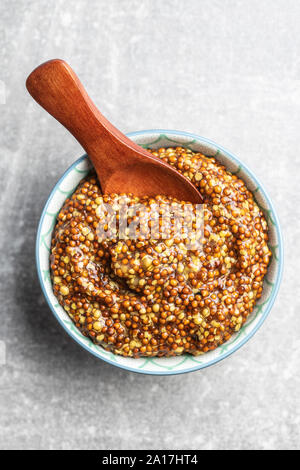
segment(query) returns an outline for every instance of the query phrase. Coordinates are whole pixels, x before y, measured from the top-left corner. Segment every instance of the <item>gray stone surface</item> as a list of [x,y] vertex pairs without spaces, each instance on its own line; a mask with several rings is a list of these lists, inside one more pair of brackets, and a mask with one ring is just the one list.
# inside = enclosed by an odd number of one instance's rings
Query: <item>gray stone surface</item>
[[[226,449],[294,449],[299,447],[300,429],[299,305],[299,202],[300,34],[299,30],[300,4],[299,0],[118,0],[60,1],[32,0],[3,0],[0,7],[1,39],[1,173],[0,353],[0,447],[31,449],[179,448]],[[156,377],[137,375],[116,369],[90,356],[64,333],[50,312],[42,296],[35,272],[34,247],[36,227],[45,200],[60,175],[83,151],[65,130],[32,101],[24,87],[26,76],[41,62],[54,57],[64,58],[75,68],[103,113],[124,131],[158,127],[191,131],[215,140],[239,155],[256,173],[266,186],[278,210],[284,234],[286,251],[285,274],[279,296],[266,323],[250,342],[231,357],[214,367],[184,376]]]

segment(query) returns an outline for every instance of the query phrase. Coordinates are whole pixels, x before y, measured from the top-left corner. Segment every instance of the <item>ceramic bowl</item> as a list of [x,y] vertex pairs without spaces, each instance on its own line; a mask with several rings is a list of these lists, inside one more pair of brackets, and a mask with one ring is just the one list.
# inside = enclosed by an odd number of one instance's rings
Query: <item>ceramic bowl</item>
[[281,278],[283,262],[283,251],[282,240],[278,218],[272,203],[264,188],[253,173],[245,164],[222,147],[202,137],[185,132],[161,130],[147,130],[127,134],[130,138],[138,144],[146,148],[155,148],[171,146],[183,146],[215,158],[226,166],[228,170],[242,178],[254,195],[257,203],[264,213],[267,219],[269,227],[269,245],[273,255],[271,263],[264,281],[263,294],[248,320],[238,333],[234,334],[230,340],[216,349],[198,357],[187,355],[169,358],[141,358],[137,359],[121,357],[106,351],[81,334],[62,307],[58,303],[52,288],[49,269],[49,253],[52,234],[56,221],[56,217],[64,202],[75,190],[80,180],[86,176],[91,168],[91,163],[86,155],[80,158],[71,165],[57,183],[49,196],[42,213],[38,228],[36,244],[36,259],[38,275],[43,292],[51,310],[61,325],[73,339],[89,352],[98,358],[120,368],[135,372],[146,374],[163,375],[180,374],[198,370],[212,365],[224,359],[236,351],[248,341],[260,327],[270,312],[279,288]]

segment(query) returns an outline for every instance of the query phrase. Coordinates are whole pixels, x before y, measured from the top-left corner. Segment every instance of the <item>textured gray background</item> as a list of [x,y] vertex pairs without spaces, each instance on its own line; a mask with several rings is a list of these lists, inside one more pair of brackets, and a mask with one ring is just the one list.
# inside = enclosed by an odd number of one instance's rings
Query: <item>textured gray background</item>
[[[299,202],[300,34],[300,2],[296,0],[91,0],[87,1],[3,0],[0,8],[2,60],[0,72],[6,103],[0,105],[1,137],[1,220],[0,307],[0,448],[84,449],[127,448],[282,449],[299,447],[300,430],[299,335]],[[285,274],[279,295],[269,318],[253,339],[230,358],[212,368],[183,376],[157,377],[137,375],[116,369],[90,356],[63,332],[45,304],[37,281],[34,260],[34,246],[36,227],[43,205],[52,187],[62,173],[83,151],[67,132],[34,103],[24,89],[25,78],[38,63],[57,57],[69,60],[104,114],[123,131],[160,127],[194,132],[212,139],[236,153],[253,169],[266,186],[277,207],[284,232],[286,253]]]

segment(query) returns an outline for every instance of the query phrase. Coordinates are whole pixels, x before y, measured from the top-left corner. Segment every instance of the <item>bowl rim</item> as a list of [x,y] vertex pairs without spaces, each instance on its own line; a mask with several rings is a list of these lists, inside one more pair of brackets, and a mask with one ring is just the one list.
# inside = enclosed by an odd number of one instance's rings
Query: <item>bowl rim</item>
[[129,138],[154,134],[163,134],[175,136],[188,137],[213,146],[225,154],[232,160],[246,170],[246,171],[259,187],[268,205],[271,209],[274,215],[275,227],[278,239],[278,248],[279,252],[278,263],[278,269],[273,290],[261,319],[239,344],[215,358],[203,364],[199,364],[195,367],[179,370],[160,371],[146,370],[139,369],[114,362],[107,358],[99,355],[84,344],[72,333],[64,322],[59,317],[48,295],[45,287],[40,265],[39,243],[42,227],[47,210],[53,196],[64,179],[80,162],[87,158],[86,154],[79,158],[69,166],[54,186],[49,195],[44,206],[39,220],[36,238],[35,249],[36,267],[40,285],[45,298],[50,309],[60,324],[72,339],[76,341],[79,345],[99,359],[121,369],[141,374],[150,375],[178,375],[192,372],[209,367],[223,360],[231,355],[247,343],[254,335],[263,324],[270,312],[277,296],[282,279],[284,250],[283,249],[283,241],[281,229],[278,216],[272,201],[264,186],[244,162],[222,146],[209,139],[193,133],[182,131],[163,129],[150,129],[130,132],[126,134]]

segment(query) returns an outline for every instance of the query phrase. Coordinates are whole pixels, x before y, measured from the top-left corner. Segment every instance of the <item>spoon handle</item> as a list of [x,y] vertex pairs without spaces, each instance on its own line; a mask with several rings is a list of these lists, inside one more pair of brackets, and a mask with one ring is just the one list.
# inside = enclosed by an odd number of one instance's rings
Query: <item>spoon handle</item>
[[103,179],[122,162],[122,157],[127,160],[126,155],[130,147],[132,158],[136,154],[149,156],[148,152],[133,142],[112,125],[100,112],[91,100],[77,76],[69,65],[64,60],[54,59],[40,65],[27,77],[26,86],[29,92],[36,101],[49,113],[65,127],[69,130],[89,155],[97,171],[101,169]]

